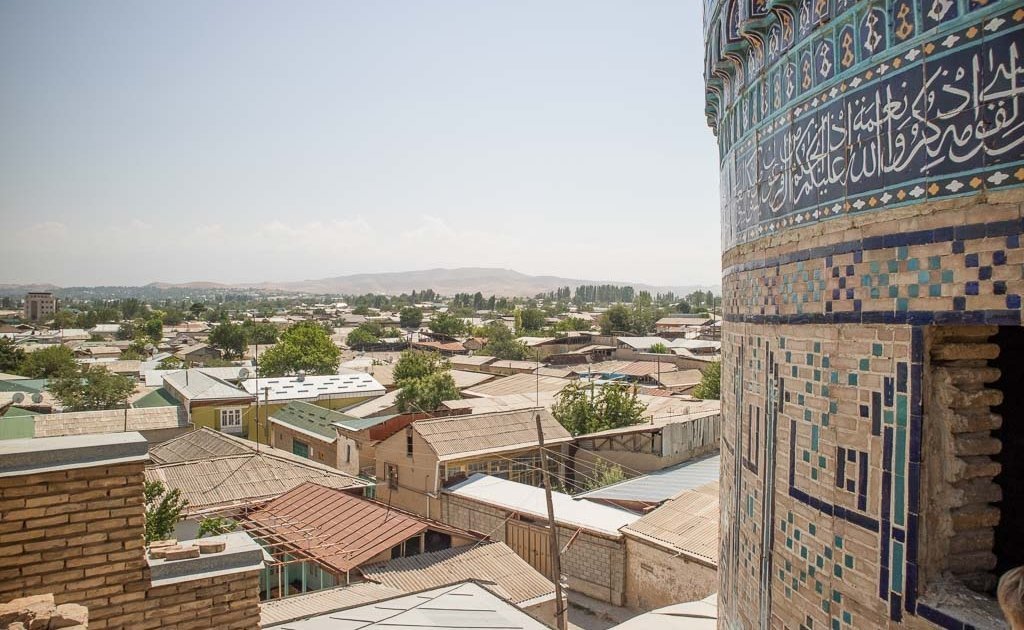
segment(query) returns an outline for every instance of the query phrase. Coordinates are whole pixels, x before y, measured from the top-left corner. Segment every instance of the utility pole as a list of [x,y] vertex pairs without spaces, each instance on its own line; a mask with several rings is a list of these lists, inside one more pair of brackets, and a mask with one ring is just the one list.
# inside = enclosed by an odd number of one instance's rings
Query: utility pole
[[567,605],[563,598],[559,540],[558,539],[558,530],[555,518],[550,478],[549,477],[548,460],[544,446],[544,438],[539,408],[535,413],[536,427],[540,454],[550,533],[550,548],[552,572],[552,581],[554,582],[556,598],[556,621],[558,630],[567,630]]

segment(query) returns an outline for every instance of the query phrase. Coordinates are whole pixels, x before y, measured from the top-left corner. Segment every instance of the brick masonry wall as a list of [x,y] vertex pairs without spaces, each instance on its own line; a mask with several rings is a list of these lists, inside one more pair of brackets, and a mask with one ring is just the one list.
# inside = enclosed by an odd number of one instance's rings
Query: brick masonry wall
[[89,628],[258,628],[258,572],[249,572],[152,588],[144,552],[143,463],[130,463],[0,478],[0,602],[20,597],[53,593],[56,604],[75,603],[89,608]]
[[626,605],[632,609],[645,611],[683,602],[700,600],[717,591],[717,569],[665,550],[644,541],[626,537]]
[[[625,565],[626,555],[624,539],[613,540],[582,531],[562,556],[562,572],[567,578],[570,589],[591,597],[617,605],[625,603]],[[442,503],[442,518],[446,523],[488,535],[493,540],[506,542],[506,520],[510,514],[499,509],[445,494]],[[559,526],[560,548],[565,548],[577,530]]]

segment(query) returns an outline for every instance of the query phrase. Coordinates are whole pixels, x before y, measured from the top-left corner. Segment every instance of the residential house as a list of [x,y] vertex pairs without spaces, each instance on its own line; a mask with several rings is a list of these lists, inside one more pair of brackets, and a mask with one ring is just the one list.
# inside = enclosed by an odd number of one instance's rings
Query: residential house
[[359,420],[337,411],[302,401],[293,401],[269,413],[270,431],[270,445],[336,468],[352,474],[359,474],[359,458],[355,445],[351,443],[339,444],[339,433],[335,423]]
[[[532,485],[540,485],[542,480],[537,438],[536,416],[540,416],[545,445],[555,453],[561,453],[561,446],[572,440],[570,434],[544,409],[532,409],[474,415],[462,415],[436,419],[418,420],[384,440],[377,447],[376,456],[377,496],[403,509],[429,517],[436,517],[439,513],[439,492],[444,485],[478,472],[490,474]],[[552,472],[560,479],[562,473],[559,457],[550,462]]]
[[149,448],[151,464],[145,471],[147,480],[163,482],[169,489],[178,489],[189,503],[185,519],[176,530],[178,538],[195,537],[201,517],[211,515],[237,517],[256,506],[276,497],[307,481],[361,496],[373,484],[357,477],[289,452],[203,428]]
[[599,461],[616,463],[628,471],[651,472],[718,451],[721,434],[721,412],[717,401],[687,401],[674,398],[645,397],[640,400],[648,405],[645,420],[638,424],[580,435],[574,439],[574,458],[586,465],[593,466]]
[[497,379],[465,389],[461,394],[466,398],[487,398],[512,394],[536,395],[537,393],[554,392],[560,391],[569,384],[572,380],[562,378],[532,374],[518,374]]
[[620,529],[626,540],[626,605],[637,610],[646,610],[706,597],[716,592],[718,585],[719,531],[719,483],[715,481],[697,488],[685,490],[659,507]]
[[[490,538],[507,544],[542,574],[551,576],[550,536],[545,491],[541,488],[483,474],[474,474],[467,479],[442,490],[442,520],[456,527],[489,533]],[[560,492],[552,492],[552,502],[558,534],[562,574],[566,576],[570,590],[619,606],[626,601],[626,544],[620,528],[638,520],[639,515],[622,509],[572,497]]]
[[168,373],[163,376],[163,388],[187,410],[189,421],[197,427],[205,427],[245,437],[258,438],[266,442],[264,426],[262,436],[256,436],[259,425],[256,421],[255,412],[252,406],[255,399],[254,395],[222,379],[218,378],[198,369],[189,369]]
[[678,314],[661,318],[655,324],[655,329],[658,335],[669,338],[682,336],[694,330],[698,330],[704,326],[711,324],[715,320],[704,312],[703,314]]
[[598,344],[589,344],[581,347],[570,349],[564,352],[549,355],[545,357],[545,363],[552,365],[573,365],[585,363],[594,363],[602,361],[610,360],[612,355],[615,350],[615,346]]
[[468,371],[484,371],[483,367],[497,360],[495,357],[480,355],[469,356],[465,355],[454,355],[449,359],[453,368]]
[[115,339],[120,329],[120,324],[116,323],[101,323],[88,330],[91,337],[99,337],[107,340],[111,340]]
[[41,414],[34,416],[33,435],[24,437],[49,437],[83,435],[134,431],[139,433],[152,445],[161,443],[192,431],[193,427],[189,422],[184,408],[173,406],[154,408],[135,408]]
[[173,355],[190,365],[193,364],[202,364],[211,360],[218,360],[223,358],[222,351],[207,344],[203,343],[198,343],[179,348]]
[[238,521],[241,527],[252,534],[275,560],[261,578],[261,597],[268,599],[349,584],[362,579],[358,569],[369,564],[472,544],[479,541],[481,537],[445,524],[402,512],[395,507],[312,482],[306,482],[262,505],[241,515]]

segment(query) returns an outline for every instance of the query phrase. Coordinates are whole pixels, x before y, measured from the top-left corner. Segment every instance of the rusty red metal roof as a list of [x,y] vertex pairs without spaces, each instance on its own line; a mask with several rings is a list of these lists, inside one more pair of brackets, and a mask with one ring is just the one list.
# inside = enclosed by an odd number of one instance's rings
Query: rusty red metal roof
[[274,551],[286,550],[293,555],[306,557],[339,573],[348,571],[369,561],[379,554],[421,533],[430,527],[430,523],[399,511],[382,504],[310,482],[298,486],[249,514],[242,527],[255,531],[257,536],[275,544]]

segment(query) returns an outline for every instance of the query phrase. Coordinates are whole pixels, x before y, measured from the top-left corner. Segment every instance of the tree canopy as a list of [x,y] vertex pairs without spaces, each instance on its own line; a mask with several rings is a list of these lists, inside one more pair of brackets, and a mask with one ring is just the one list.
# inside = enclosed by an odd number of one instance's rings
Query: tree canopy
[[465,321],[461,318],[445,312],[434,314],[429,326],[430,330],[435,333],[454,337],[464,334],[467,328]]
[[538,308],[532,307],[522,309],[518,312],[522,331],[535,332],[542,330],[545,324],[545,312]]
[[409,306],[409,307],[402,308],[399,314],[400,326],[404,328],[418,328],[421,324],[423,320],[423,311],[416,307]]
[[77,367],[73,352],[64,345],[56,345],[31,353],[27,353],[21,365],[20,374],[32,378],[55,378],[75,371]]
[[144,528],[144,538],[147,543],[171,538],[176,525],[181,519],[188,504],[187,500],[181,498],[179,489],[168,490],[162,482],[156,481],[144,481],[144,490],[145,519]]
[[228,322],[223,322],[214,327],[210,332],[208,339],[209,343],[216,348],[222,350],[226,359],[237,359],[243,357],[247,344],[247,337],[245,329],[241,325]]
[[450,371],[450,362],[436,353],[413,351],[407,351],[402,353],[393,371],[396,385],[400,388],[396,401],[401,412],[418,411],[429,412],[437,409],[443,401],[459,399],[459,393]]
[[574,381],[560,391],[552,408],[552,414],[574,436],[603,430],[628,426],[639,423],[646,408],[644,404],[638,400],[636,392],[628,385],[615,383],[602,386],[595,386]]
[[720,399],[721,361],[715,361],[702,370],[702,378],[700,382],[692,391],[692,395],[701,399]]
[[12,341],[6,338],[0,338],[0,372],[5,373],[20,374],[24,362],[27,354]]
[[77,371],[64,374],[50,381],[48,389],[67,411],[86,411],[112,409],[124,406],[128,398],[135,391],[135,385],[131,378],[112,373],[100,364],[88,364],[80,367]]
[[261,356],[259,370],[260,376],[282,376],[302,371],[310,375],[337,374],[341,356],[340,349],[335,345],[323,327],[314,322],[305,321],[295,324],[282,333],[277,344]]
[[529,350],[525,343],[516,340],[511,331],[503,324],[499,322],[492,322],[486,326],[484,332],[487,342],[481,350],[482,354],[489,355],[504,360],[525,360],[529,354]]

